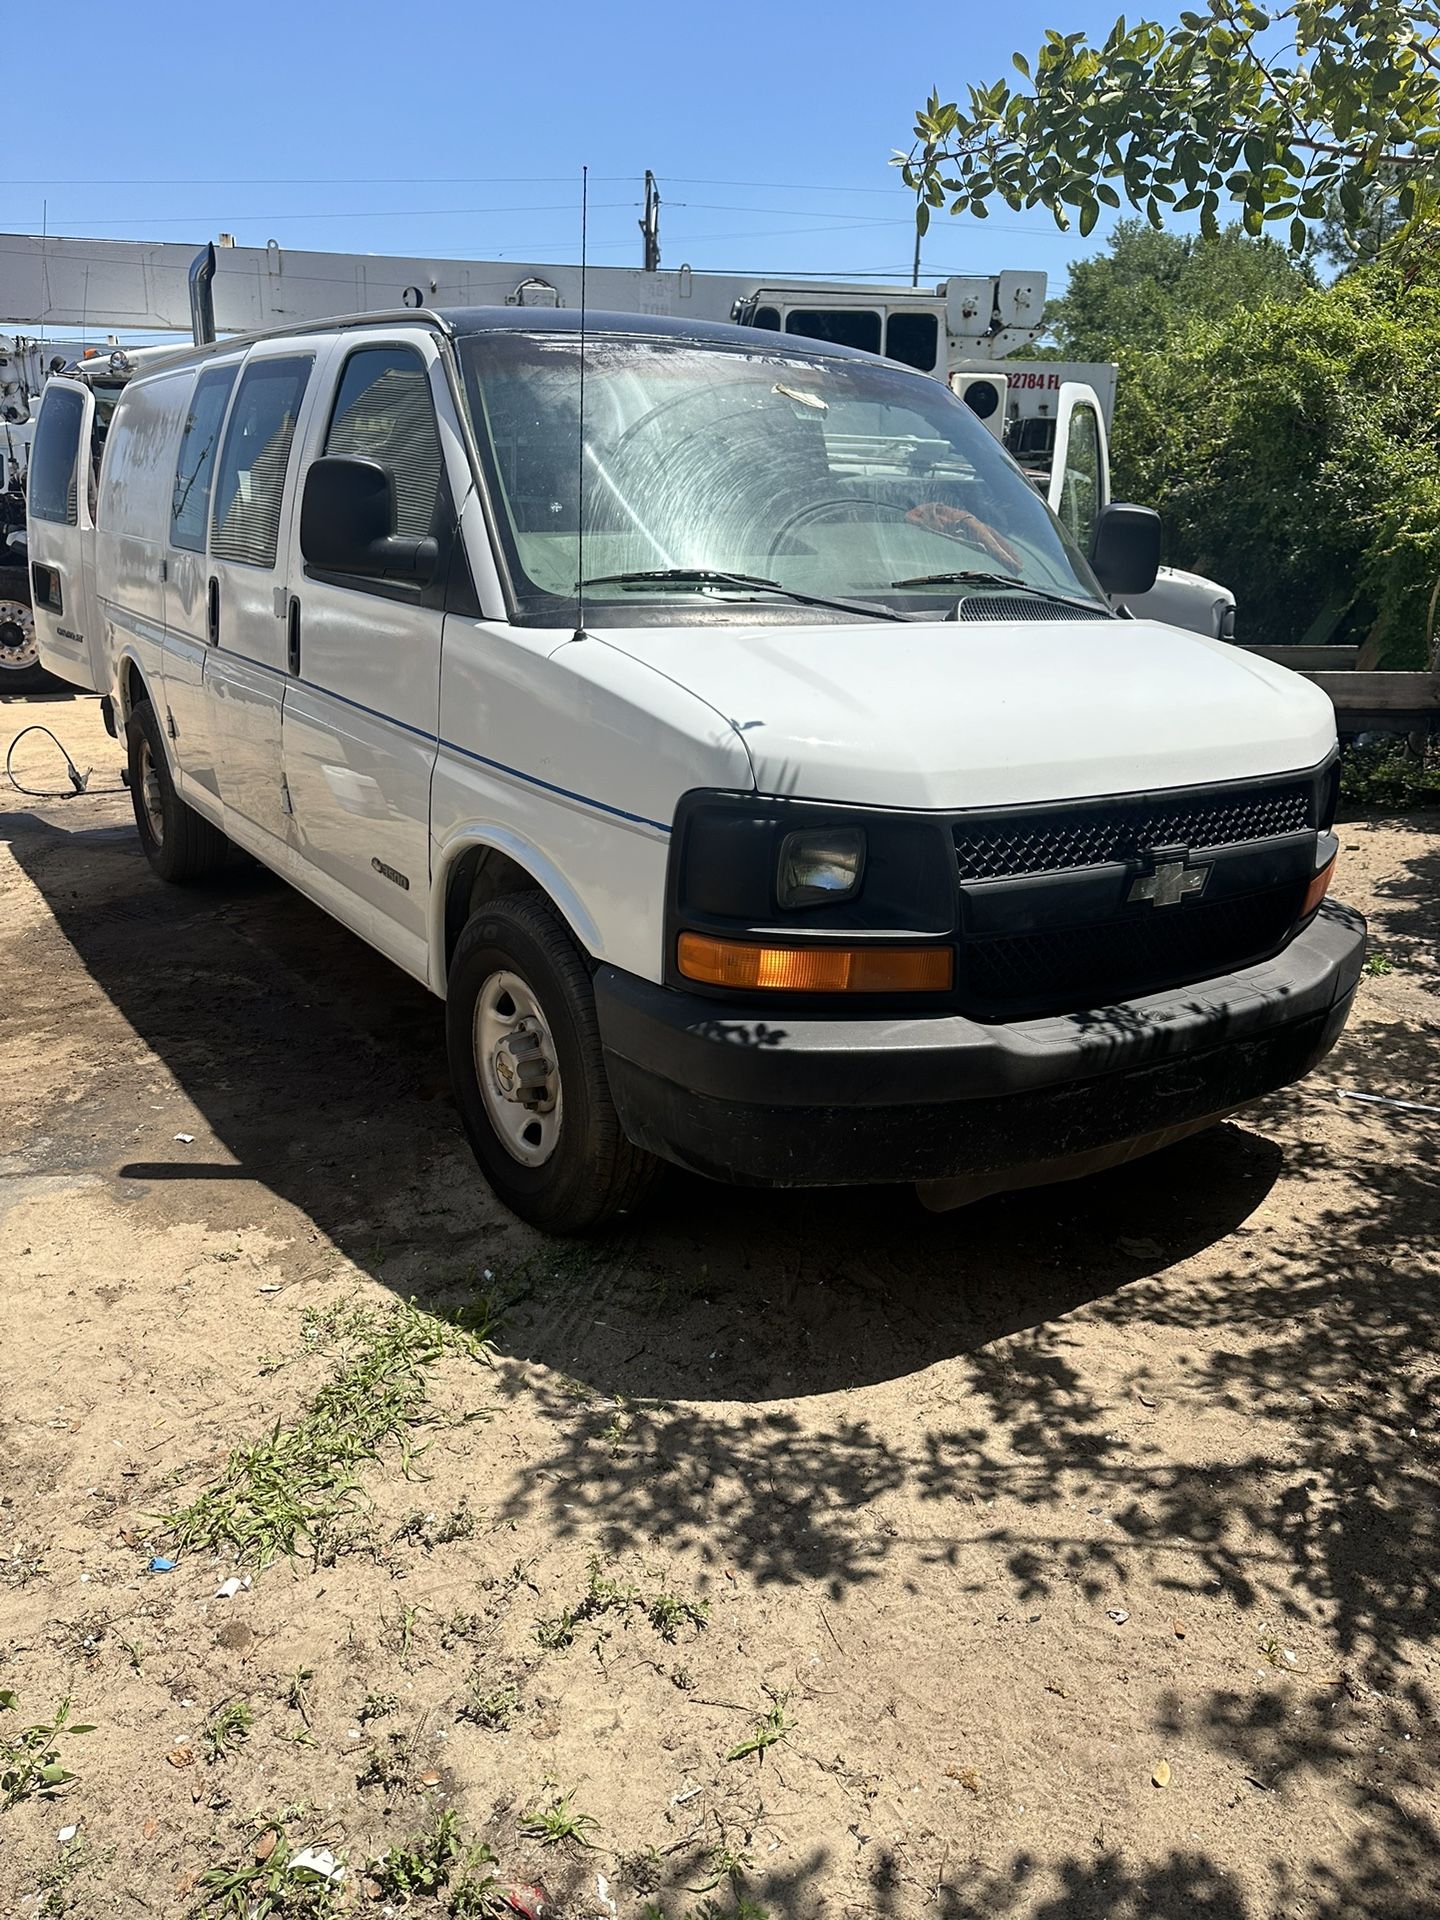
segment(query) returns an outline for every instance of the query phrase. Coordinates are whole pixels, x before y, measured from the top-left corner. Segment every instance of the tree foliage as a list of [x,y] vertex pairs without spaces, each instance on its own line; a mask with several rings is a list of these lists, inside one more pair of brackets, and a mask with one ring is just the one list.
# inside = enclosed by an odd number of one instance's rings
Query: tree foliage
[[1061,357],[1072,360],[1109,361],[1130,349],[1156,351],[1193,320],[1219,320],[1239,307],[1294,301],[1316,284],[1313,271],[1270,239],[1250,240],[1237,225],[1226,228],[1212,240],[1154,230],[1141,219],[1119,221],[1110,234],[1106,254],[1072,263],[1066,292],[1047,307],[1046,322]]
[[1301,640],[1314,622],[1331,618],[1333,636],[1366,642],[1368,664],[1423,665],[1429,598],[1440,571],[1440,282],[1429,278],[1404,293],[1395,268],[1362,267],[1333,286],[1185,322],[1157,349],[1124,348],[1113,453],[1116,494],[1157,505],[1165,520],[1169,558],[1224,580],[1235,591],[1246,638],[1280,643]]
[[1015,210],[1044,206],[1065,229],[1074,217],[1083,236],[1092,232],[1104,207],[1134,206],[1158,228],[1169,214],[1196,214],[1206,237],[1219,233],[1223,203],[1234,204],[1251,236],[1273,221],[1298,253],[1333,206],[1357,224],[1377,192],[1393,201],[1403,224],[1394,246],[1420,240],[1440,218],[1440,0],[1284,0],[1266,8],[1250,0],[1207,0],[1168,29],[1153,21],[1117,22],[1102,44],[1050,30],[1034,61],[1014,55],[1023,88],[1002,80],[969,89],[965,106],[933,94],[916,119],[914,145],[902,163],[922,233],[935,209],[984,217],[996,197]]

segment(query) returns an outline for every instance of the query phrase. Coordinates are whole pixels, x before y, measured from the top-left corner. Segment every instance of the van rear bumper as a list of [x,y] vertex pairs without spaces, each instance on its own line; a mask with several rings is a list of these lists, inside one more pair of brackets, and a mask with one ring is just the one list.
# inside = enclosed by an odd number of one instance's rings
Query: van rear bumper
[[792,1017],[762,1005],[738,1006],[684,994],[602,965],[595,977],[597,1010],[610,1085],[622,1125],[632,1142],[690,1170],[740,1184],[785,1187],[902,1182],[967,1183],[976,1193],[1072,1176],[1163,1145],[1306,1073],[1326,1054],[1344,1029],[1365,953],[1365,922],[1353,911],[1328,902],[1308,928],[1274,959],[1229,975],[1092,1012],[991,1026],[954,1014],[913,1018]]

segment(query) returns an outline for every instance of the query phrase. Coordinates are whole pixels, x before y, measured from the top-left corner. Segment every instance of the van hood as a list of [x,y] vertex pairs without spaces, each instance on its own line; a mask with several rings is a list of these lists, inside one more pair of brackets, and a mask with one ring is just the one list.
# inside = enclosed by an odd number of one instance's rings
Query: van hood
[[954,810],[1235,780],[1308,768],[1322,760],[1335,743],[1334,713],[1328,697],[1297,674],[1212,639],[1149,621],[1024,621],[855,625],[603,629],[587,637],[629,655],[692,692],[734,726],[749,753],[757,791],[864,805]]

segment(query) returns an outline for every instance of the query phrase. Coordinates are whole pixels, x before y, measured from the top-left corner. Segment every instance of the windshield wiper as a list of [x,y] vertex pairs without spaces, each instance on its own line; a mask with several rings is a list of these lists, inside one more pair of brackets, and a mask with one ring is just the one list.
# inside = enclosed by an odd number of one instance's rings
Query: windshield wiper
[[893,588],[963,585],[982,585],[1004,587],[1060,604],[1086,609],[1104,610],[1101,603],[1069,596],[1047,588],[1036,586],[1013,576],[993,572],[968,570],[935,573],[898,579],[890,583]]
[[644,588],[653,586],[703,589],[718,586],[778,594],[798,604],[824,607],[868,617],[904,622],[906,615],[873,603],[807,593],[770,579],[710,568],[672,568],[653,570],[637,570],[587,578],[579,584],[585,589],[607,585]]

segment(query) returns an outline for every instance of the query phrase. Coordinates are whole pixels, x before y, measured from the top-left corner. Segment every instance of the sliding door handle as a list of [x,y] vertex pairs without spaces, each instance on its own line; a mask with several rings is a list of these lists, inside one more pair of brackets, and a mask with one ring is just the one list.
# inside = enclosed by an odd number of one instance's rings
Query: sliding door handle
[[291,595],[288,611],[287,646],[288,668],[292,676],[299,676],[301,665],[301,609],[298,597]]
[[220,631],[220,594],[218,577],[211,576],[208,583],[207,602],[207,639],[210,646],[218,646]]

